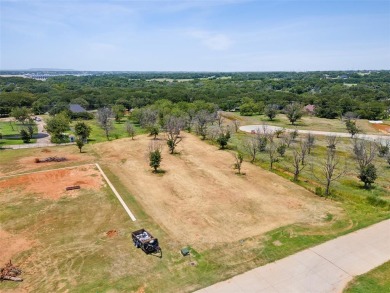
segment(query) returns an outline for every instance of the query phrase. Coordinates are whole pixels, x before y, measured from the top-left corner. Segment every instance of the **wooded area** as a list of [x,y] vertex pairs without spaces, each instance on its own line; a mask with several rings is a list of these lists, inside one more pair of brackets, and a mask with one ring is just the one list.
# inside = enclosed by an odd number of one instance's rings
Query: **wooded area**
[[105,106],[122,105],[128,109],[137,108],[152,104],[157,100],[164,99],[174,102],[192,102],[200,100],[217,104],[221,110],[237,110],[241,108],[248,115],[262,112],[267,105],[274,105],[280,110],[292,102],[297,102],[303,105],[314,105],[314,115],[325,118],[337,118],[350,112],[363,119],[380,119],[388,117],[390,105],[390,71],[384,71],[367,72],[282,72],[260,73],[251,72],[245,73],[152,73],[124,73],[100,74],[85,76],[59,76],[49,78],[45,81],[16,77],[0,77],[0,115],[5,116],[9,114],[14,107],[31,107],[36,115],[48,112],[53,114],[58,113],[67,108],[70,103],[79,104],[89,110],[97,109]]

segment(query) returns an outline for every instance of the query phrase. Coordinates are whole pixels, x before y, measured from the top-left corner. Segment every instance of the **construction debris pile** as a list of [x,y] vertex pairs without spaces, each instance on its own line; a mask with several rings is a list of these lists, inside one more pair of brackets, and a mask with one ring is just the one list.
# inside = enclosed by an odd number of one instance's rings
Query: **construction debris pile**
[[140,240],[142,242],[144,242],[152,239],[151,235],[148,235],[150,234],[146,231],[145,231],[141,233],[137,235],[136,234],[136,238]]
[[23,281],[23,279],[19,277],[18,277],[22,272],[19,268],[15,267],[10,260],[9,263],[6,264],[5,267],[0,269],[0,281],[7,280],[19,282]]
[[42,159],[36,158],[35,161],[37,163],[54,162],[62,162],[67,160],[67,158],[66,157],[62,157],[52,156],[54,157],[49,157]]

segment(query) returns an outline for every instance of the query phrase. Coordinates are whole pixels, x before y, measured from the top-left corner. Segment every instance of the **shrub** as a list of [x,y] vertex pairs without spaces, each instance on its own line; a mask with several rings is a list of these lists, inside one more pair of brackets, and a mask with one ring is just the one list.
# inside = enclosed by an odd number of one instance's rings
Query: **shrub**
[[317,186],[316,188],[315,186],[315,194],[321,196],[323,196],[323,189],[322,188]]

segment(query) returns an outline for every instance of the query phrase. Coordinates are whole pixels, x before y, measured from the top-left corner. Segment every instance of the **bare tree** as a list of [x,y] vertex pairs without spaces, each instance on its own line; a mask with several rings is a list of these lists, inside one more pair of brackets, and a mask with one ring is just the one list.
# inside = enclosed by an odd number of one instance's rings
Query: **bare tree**
[[303,161],[301,149],[295,149],[297,148],[293,149],[292,158],[292,162],[294,178],[293,179],[294,181],[298,181],[298,179],[299,175],[304,168],[305,168],[306,164],[303,163]]
[[139,121],[140,121],[140,125],[145,128],[149,128],[156,124],[158,119],[158,111],[150,108],[143,108],[145,109],[141,109]]
[[132,139],[133,141],[135,134],[135,128],[133,124],[129,121],[126,121],[125,125],[125,129],[128,134]]
[[239,171],[236,173],[241,174],[241,165],[242,167],[243,158],[244,158],[242,153],[239,152],[235,154],[235,160],[234,169],[236,169]]
[[274,141],[273,136],[274,135],[269,135],[268,138],[268,152],[270,164],[270,170],[273,170],[273,165],[276,161],[277,162],[278,153],[277,150],[278,146],[276,142]]
[[197,134],[201,136],[203,141],[206,137],[207,133],[207,128],[209,123],[213,121],[215,117],[214,114],[209,112],[205,110],[201,110],[196,114],[195,118],[196,124],[196,130]]
[[311,151],[315,144],[315,139],[314,135],[309,132],[306,138],[306,142],[308,151],[309,156],[311,152]]
[[337,145],[339,141],[337,136],[335,135],[328,135],[327,137],[326,135],[327,148],[334,150],[335,150]]
[[321,172],[317,175],[312,164],[312,173],[315,178],[321,183],[325,185],[325,195],[328,196],[330,192],[331,183],[337,180],[346,173],[346,165],[340,167],[340,161],[335,150],[330,147],[327,151],[327,155],[326,160],[322,162],[321,167]]
[[353,152],[356,160],[359,166],[360,171],[361,170],[371,163],[374,160],[377,149],[375,142],[359,139],[354,139],[353,142]]
[[309,146],[308,148],[308,143],[307,141],[303,141],[301,140],[299,145],[299,149],[301,154],[301,164],[304,165],[305,165],[305,161],[306,157],[308,154]]
[[378,156],[381,157],[386,157],[389,153],[390,155],[390,139],[385,140],[381,139],[379,140],[377,140],[376,143],[378,152]]
[[293,141],[293,139],[291,135],[284,135],[282,139],[285,145],[287,145],[288,149]]
[[243,145],[245,151],[250,155],[251,159],[250,163],[251,162],[252,163],[255,161],[258,150],[259,152],[258,142],[257,138],[253,137],[251,137],[245,141]]
[[109,136],[110,132],[113,128],[113,124],[112,119],[114,115],[112,109],[107,107],[103,107],[103,108],[98,109],[97,116],[98,122],[100,126],[105,132],[107,140],[109,140]]
[[221,128],[225,119],[222,114],[222,111],[217,111],[216,116],[216,120],[219,127]]
[[240,121],[238,119],[234,119],[233,122],[234,127],[236,134],[238,132],[240,125]]
[[265,151],[268,141],[273,140],[274,132],[273,132],[269,130],[267,125],[263,124],[262,127],[257,129],[256,131],[256,135],[258,150],[261,152]]
[[213,141],[216,141],[220,135],[221,131],[221,129],[217,126],[209,126],[211,127],[207,127],[206,136],[209,139]]
[[290,137],[291,135],[292,140],[295,140],[299,135],[298,129],[293,130],[295,131],[290,132]]
[[193,108],[191,108],[187,110],[186,115],[187,113],[185,120],[185,126],[187,131],[190,132],[192,131],[193,123],[195,122],[196,110]]
[[286,131],[285,128],[280,128],[276,130],[275,129],[275,134],[277,138],[281,138],[279,137]]
[[184,120],[182,118],[173,116],[168,116],[166,119],[165,128],[166,130],[167,144],[169,148],[171,154],[173,154],[177,145],[182,141],[182,137],[180,135],[180,131],[181,131],[185,124]]

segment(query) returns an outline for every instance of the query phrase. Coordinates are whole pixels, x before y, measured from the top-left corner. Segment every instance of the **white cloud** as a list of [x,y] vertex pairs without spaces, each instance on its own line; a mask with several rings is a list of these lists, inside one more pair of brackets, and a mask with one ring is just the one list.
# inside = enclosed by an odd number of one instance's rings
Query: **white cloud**
[[232,41],[227,35],[220,33],[214,33],[205,31],[196,30],[188,32],[188,35],[201,41],[202,44],[212,50],[219,51],[221,51],[228,50],[231,46],[233,42]]

